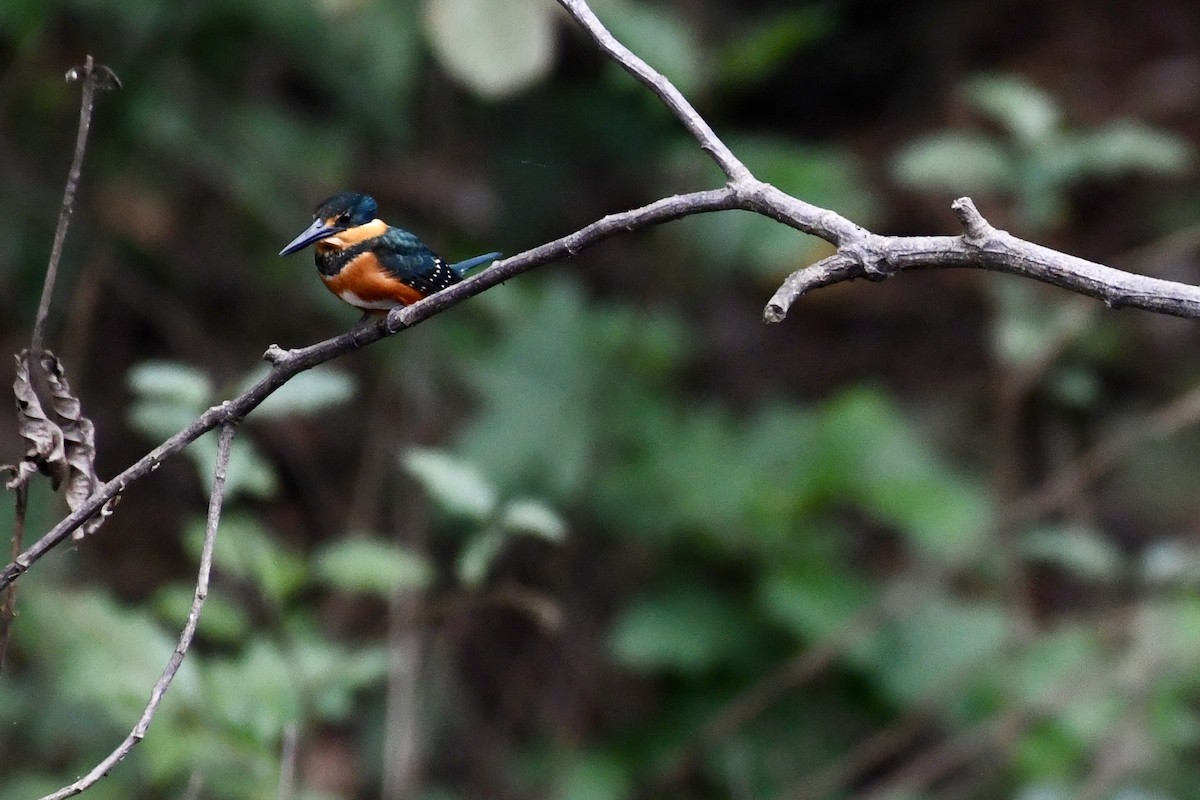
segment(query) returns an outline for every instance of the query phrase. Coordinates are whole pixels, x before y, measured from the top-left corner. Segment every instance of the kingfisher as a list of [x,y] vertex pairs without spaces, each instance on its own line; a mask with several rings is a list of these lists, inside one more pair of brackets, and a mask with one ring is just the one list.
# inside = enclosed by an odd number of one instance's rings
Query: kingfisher
[[502,254],[493,252],[451,264],[436,254],[410,231],[388,225],[377,217],[377,203],[371,196],[343,191],[323,201],[315,210],[313,223],[281,251],[280,256],[292,254],[314,244],[315,262],[319,273],[328,290],[345,302],[368,315],[411,304],[446,287],[461,282],[465,273],[471,269],[497,260]]

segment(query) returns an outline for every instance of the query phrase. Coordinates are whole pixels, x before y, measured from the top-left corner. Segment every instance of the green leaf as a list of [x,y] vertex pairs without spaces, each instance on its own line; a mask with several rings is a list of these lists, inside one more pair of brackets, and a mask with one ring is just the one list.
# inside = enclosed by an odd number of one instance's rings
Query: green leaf
[[1180,596],[1182,597],[1153,601],[1147,600],[1136,606],[1136,617],[1131,630],[1136,644],[1130,650],[1151,655],[1162,663],[1171,666],[1190,686],[1200,684],[1197,672],[1200,665],[1200,597]]
[[[303,562],[277,544],[252,516],[241,514],[226,514],[221,521],[214,552],[214,562],[217,570],[229,576],[250,582],[269,600],[280,606],[304,585],[307,573]],[[188,526],[183,540],[194,557],[198,557],[203,540],[205,522],[199,519]]]
[[[318,412],[347,402],[355,396],[356,386],[354,379],[344,372],[319,367],[298,374],[265,399],[251,414],[251,419],[275,419]],[[259,381],[270,371],[265,367],[254,371],[242,382],[239,393]]]
[[[31,591],[23,594],[20,605],[21,625],[38,636],[37,658],[46,660],[41,669],[55,681],[56,691],[72,703],[99,710],[115,722],[126,726],[142,712],[152,687],[158,681],[175,646],[175,635],[160,628],[144,611],[118,606],[112,599],[100,593],[56,587],[51,591]],[[198,703],[198,679],[194,663],[185,660],[159,713],[158,724],[167,726],[181,708]]]
[[[219,592],[211,591],[203,607],[198,626],[198,632],[201,636],[227,644],[241,643],[251,628],[250,620],[244,608]],[[182,626],[190,611],[194,595],[194,587],[182,584],[172,584],[157,591],[153,597],[152,604],[157,614],[171,625]]]
[[128,421],[132,428],[150,439],[161,440],[168,438],[191,424],[201,412],[201,409],[172,399],[142,399],[134,401],[129,410]]
[[1022,654],[1011,676],[1021,701],[1032,708],[1053,704],[1055,699],[1076,686],[1088,676],[1081,674],[1081,665],[1104,665],[1105,657],[1099,638],[1100,630],[1088,628],[1065,627],[1042,635]]
[[987,136],[957,132],[942,132],[928,135],[906,145],[893,156],[891,170],[894,179],[904,187],[922,191],[947,191],[957,193],[981,193],[1012,189],[1017,181],[1018,167],[1015,159],[998,142]]
[[758,601],[767,616],[805,640],[820,640],[835,636],[853,619],[868,610],[873,597],[872,585],[832,561],[829,556],[821,557],[815,553],[810,556],[786,559],[768,570],[758,585]]
[[754,629],[730,603],[706,587],[685,585],[663,593],[644,596],[630,605],[616,622],[610,640],[610,649],[618,662],[630,668],[646,671],[664,671],[695,675],[736,660]]
[[[225,496],[230,497],[242,495],[263,499],[273,497],[278,490],[277,476],[271,465],[265,461],[251,441],[243,436],[232,441],[225,483]],[[197,468],[206,488],[211,487],[214,466],[218,451],[218,431],[211,431],[198,438],[187,451]]]
[[540,0],[425,0],[424,27],[436,58],[454,79],[483,99],[498,100],[521,91],[547,77],[553,65],[556,53],[555,7]]
[[[61,788],[64,782],[62,778],[57,775],[37,773],[33,774],[23,774],[15,770],[11,773],[6,774],[3,788],[5,797],[15,798],[40,797],[51,795]],[[0,12],[0,23],[4,22],[2,10]]]
[[1027,146],[1049,137],[1060,125],[1060,111],[1057,103],[1052,96],[1019,77],[1011,75],[986,75],[974,78],[966,82],[962,90],[965,99],[979,111],[1007,128],[1017,141]]
[[1089,365],[1077,364],[1063,364],[1053,370],[1048,379],[1046,388],[1053,393],[1054,399],[1064,407],[1081,410],[1093,408],[1102,397],[1103,389],[1101,380],[1095,369]]
[[591,453],[599,435],[597,413],[613,387],[612,380],[605,382],[603,358],[612,358],[614,348],[605,336],[608,315],[588,308],[577,285],[560,279],[542,285],[507,301],[503,341],[473,362],[468,377],[476,390],[480,411],[461,436],[460,451],[509,488],[534,482],[553,495],[566,497],[582,490],[593,464]]
[[402,455],[401,462],[406,471],[420,483],[436,504],[449,512],[480,521],[488,519],[494,512],[498,501],[496,490],[475,467],[442,451],[419,448],[411,448]]
[[630,796],[632,784],[631,766],[629,760],[606,753],[589,752],[576,755],[570,762],[557,769],[558,777],[557,784],[551,796],[556,800],[621,800]]
[[[730,460],[730,454],[741,452],[743,432],[730,414],[718,408],[700,407],[678,414],[665,414],[653,421],[641,420],[646,427],[640,433],[637,452],[644,451],[644,457],[625,465],[622,474],[605,476],[611,481],[619,477],[622,483],[613,487],[619,494],[614,513],[627,524],[640,524],[657,536],[686,530],[725,544],[750,543],[749,505],[759,494],[764,482],[761,471],[749,457]],[[656,514],[646,516],[645,508],[656,508]]]
[[[605,3],[598,13],[604,23],[619,41],[672,81],[684,95],[692,95],[702,90],[703,78],[701,54],[697,47],[697,35],[686,27],[679,12],[670,11],[638,1],[634,2],[616,1]],[[622,69],[622,79],[628,78]]]
[[1143,552],[1140,561],[1140,570],[1143,580],[1156,585],[1174,585],[1192,587],[1200,585],[1200,550],[1193,544],[1177,539],[1171,539],[1152,543]]
[[828,8],[815,5],[783,11],[754,26],[749,31],[724,42],[716,56],[721,81],[739,86],[767,77],[800,50],[827,37],[834,29],[834,17]]
[[250,735],[259,743],[276,742],[285,725],[302,719],[304,704],[302,693],[305,675],[298,667],[294,656],[281,652],[276,644],[257,637],[248,642],[245,653],[235,658],[213,661],[205,672],[206,713],[213,715],[227,726]]
[[128,385],[132,392],[145,398],[154,398],[175,405],[201,410],[210,403],[213,395],[213,387],[205,374],[199,370],[179,362],[165,361],[145,361],[131,368],[127,376]]
[[499,524],[502,529],[511,533],[532,535],[556,543],[563,542],[566,534],[566,525],[562,518],[547,505],[537,500],[529,499],[517,499],[506,504],[500,516]]
[[1112,582],[1122,576],[1123,558],[1118,548],[1096,531],[1079,526],[1063,527],[1044,527],[1033,529],[1021,537],[1021,549],[1027,558],[1058,566],[1082,578]]
[[334,722],[345,721],[354,711],[356,698],[364,689],[380,686],[387,675],[389,653],[385,646],[350,649],[329,639],[327,635],[319,631],[308,631],[296,637],[295,644],[288,650],[292,668],[305,687],[311,687],[310,701],[318,719]]
[[1194,162],[1195,150],[1185,138],[1172,133],[1152,128],[1137,120],[1127,119],[1109,123],[1096,130],[1076,137],[1078,175],[1083,178],[1095,175],[1114,177],[1130,174],[1172,176],[1182,175]]
[[434,577],[433,567],[423,555],[393,543],[359,538],[355,538],[330,544],[317,555],[315,566],[317,576],[331,586],[344,591],[374,594],[385,599],[392,599],[400,590],[428,588]]
[[973,666],[980,665],[997,656],[1005,645],[1011,625],[1004,608],[998,605],[959,602],[935,596],[903,618],[884,627],[873,637],[870,648],[874,656],[868,663],[880,683],[895,699],[911,703],[936,699],[951,699],[939,695],[938,689],[953,684],[955,678]]
[[460,552],[456,561],[456,576],[463,585],[469,588],[476,588],[482,585],[493,563],[509,538],[505,532],[492,528],[487,528],[471,538]]
[[848,391],[828,403],[824,412],[822,456],[838,475],[830,490],[847,492],[880,520],[895,526],[921,553],[952,563],[978,550],[984,541],[991,516],[991,505],[980,487],[937,459],[914,434],[908,423],[881,393],[870,390]]

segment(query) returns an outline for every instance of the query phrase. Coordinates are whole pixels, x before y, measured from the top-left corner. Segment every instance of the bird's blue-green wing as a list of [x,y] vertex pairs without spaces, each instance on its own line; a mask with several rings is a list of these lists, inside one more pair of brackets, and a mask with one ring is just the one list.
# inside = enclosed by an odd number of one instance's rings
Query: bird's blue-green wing
[[390,228],[385,234],[372,242],[372,249],[382,265],[399,280],[425,294],[431,294],[461,281],[461,276],[411,232],[397,228]]
[[381,263],[398,278],[405,279],[421,275],[435,268],[439,257],[415,235],[408,231],[397,228],[389,228],[386,233],[370,242],[370,248],[378,257]]
[[485,254],[450,265],[429,249],[415,234],[399,228],[390,228],[387,232],[372,243],[371,248],[379,258],[381,264],[398,279],[425,294],[431,294],[461,281],[465,272],[496,260],[501,254],[497,252]]

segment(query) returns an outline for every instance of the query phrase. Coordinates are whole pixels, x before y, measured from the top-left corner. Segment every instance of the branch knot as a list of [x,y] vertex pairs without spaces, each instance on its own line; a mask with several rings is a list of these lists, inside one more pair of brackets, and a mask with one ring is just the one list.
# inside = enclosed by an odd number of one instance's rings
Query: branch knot
[[996,230],[982,215],[968,196],[957,198],[950,207],[964,229],[964,241],[974,246],[980,246],[995,234]]
[[859,265],[862,271],[862,275],[866,280],[876,282],[885,280],[893,275],[896,270],[889,260],[887,248],[884,241],[879,237],[871,237],[849,243],[839,248],[839,253],[852,260]]

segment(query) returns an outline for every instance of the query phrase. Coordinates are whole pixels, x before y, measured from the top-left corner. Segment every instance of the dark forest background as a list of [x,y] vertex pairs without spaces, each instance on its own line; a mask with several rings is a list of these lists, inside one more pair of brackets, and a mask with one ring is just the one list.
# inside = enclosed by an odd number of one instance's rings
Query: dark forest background
[[[284,739],[297,736],[297,798],[553,798],[1200,798],[1200,401],[1196,323],[1114,309],[1024,280],[972,271],[930,271],[827,289],[801,301],[782,325],[764,325],[760,310],[785,275],[829,252],[823,243],[749,214],[726,212],[620,237],[498,287],[408,332],[298,378],[243,425],[201,634],[144,742],[88,798],[276,798]],[[551,0],[5,0],[0,5],[0,352],[27,346],[75,136],[79,93],[62,75],[90,53],[121,76],[125,90],[100,97],[48,336],[97,428],[100,476],[108,478],[262,370],[267,345],[299,346],[345,331],[358,317],[323,289],[308,256],[277,257],[324,196],[346,188],[374,195],[387,222],[412,229],[452,260],[495,249],[513,254],[664,194],[718,185],[721,176],[656,100],[592,48]],[[1200,195],[1195,168],[1200,126],[1200,7],[1191,2],[800,2],[595,0],[595,10],[624,42],[675,81],[757,176],[885,234],[957,233],[949,202],[968,193],[997,227],[1088,259],[1192,284],[1200,273]],[[18,614],[0,687],[0,798],[35,798],[85,773],[131,729],[169,653],[191,596],[214,444],[210,436],[132,488],[96,537],[57,549],[19,582]],[[64,513],[59,499],[38,485],[29,526],[36,537]],[[0,417],[0,463],[23,454],[12,417]],[[9,540],[13,498],[0,497],[0,539]]]

